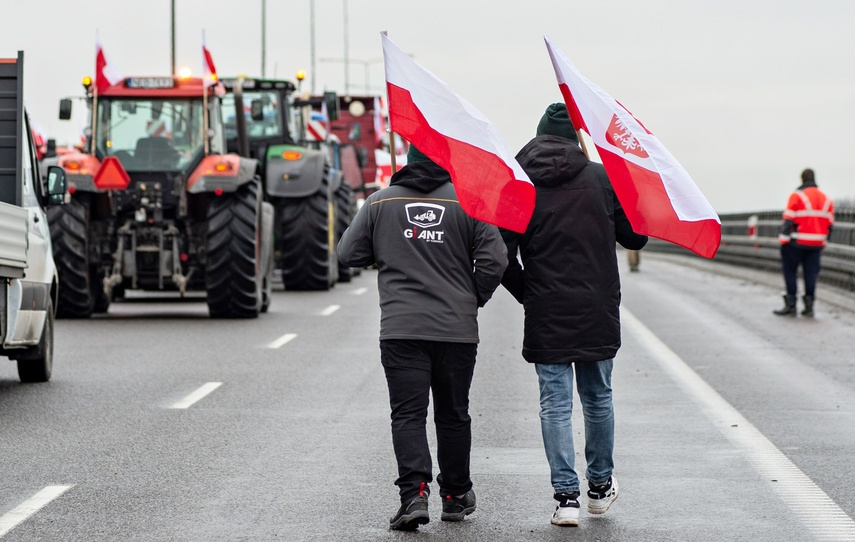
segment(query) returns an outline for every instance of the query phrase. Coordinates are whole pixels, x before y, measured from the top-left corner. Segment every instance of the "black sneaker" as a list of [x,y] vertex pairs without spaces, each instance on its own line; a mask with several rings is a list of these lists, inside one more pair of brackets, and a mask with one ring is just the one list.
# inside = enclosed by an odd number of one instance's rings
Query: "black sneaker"
[[397,513],[390,520],[390,529],[395,530],[408,531],[412,531],[417,529],[419,525],[423,525],[429,523],[428,503],[429,489],[426,483],[422,481],[418,494],[407,502],[403,503]]
[[442,510],[441,521],[462,521],[464,517],[473,513],[476,509],[476,499],[474,490],[470,489],[468,492],[460,496],[446,495],[442,500]]
[[564,526],[579,526],[580,506],[578,499],[580,494],[577,490],[576,492],[555,494],[554,497],[559,503],[550,520],[552,524]]

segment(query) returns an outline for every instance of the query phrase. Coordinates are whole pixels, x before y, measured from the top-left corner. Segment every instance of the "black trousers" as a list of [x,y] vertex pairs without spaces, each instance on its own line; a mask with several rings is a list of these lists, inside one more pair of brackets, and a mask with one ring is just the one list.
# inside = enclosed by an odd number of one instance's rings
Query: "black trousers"
[[793,244],[781,245],[782,266],[787,294],[796,296],[797,290],[797,283],[798,267],[802,266],[804,282],[805,295],[812,297],[815,295],[815,288],[820,270],[821,251],[820,247],[803,247]]
[[477,344],[410,340],[380,340],[381,361],[386,375],[390,395],[392,440],[398,466],[398,479],[394,482],[399,488],[401,501],[406,502],[418,493],[421,482],[432,482],[432,465],[426,430],[429,391],[433,392],[434,418],[437,435],[437,457],[440,473],[437,477],[441,496],[464,494],[472,488],[470,476],[471,420],[468,411],[469,401],[468,397],[476,360]]

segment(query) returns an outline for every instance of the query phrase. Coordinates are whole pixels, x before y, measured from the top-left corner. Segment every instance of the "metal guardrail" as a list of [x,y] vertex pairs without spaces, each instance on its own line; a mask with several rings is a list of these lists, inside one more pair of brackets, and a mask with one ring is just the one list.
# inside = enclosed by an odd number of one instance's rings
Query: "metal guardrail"
[[[737,213],[721,215],[722,231],[722,243],[714,260],[734,265],[776,272],[781,272],[780,246],[777,237],[782,221],[782,211],[770,211]],[[822,255],[822,266],[819,278],[820,282],[855,292],[855,209],[843,209],[835,211],[835,222],[828,244]],[[681,254],[691,257],[698,257],[689,251],[667,242],[651,238],[645,250]]]

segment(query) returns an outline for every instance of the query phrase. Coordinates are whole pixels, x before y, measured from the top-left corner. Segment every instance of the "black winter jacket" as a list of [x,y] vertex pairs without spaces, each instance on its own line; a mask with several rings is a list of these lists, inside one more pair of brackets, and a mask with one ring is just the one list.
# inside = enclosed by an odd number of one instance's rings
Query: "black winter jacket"
[[[602,165],[589,161],[580,148],[569,140],[554,136],[537,136],[515,156],[536,187],[536,206],[530,223],[524,235],[505,230],[501,233],[508,248],[509,264],[501,282],[525,308],[525,329],[522,356],[531,363],[566,363],[580,361],[596,361],[614,358],[620,346],[620,284],[615,247],[616,241],[626,248],[638,250],[646,244],[648,237],[634,233],[617,199]],[[523,264],[517,258],[518,249]]]

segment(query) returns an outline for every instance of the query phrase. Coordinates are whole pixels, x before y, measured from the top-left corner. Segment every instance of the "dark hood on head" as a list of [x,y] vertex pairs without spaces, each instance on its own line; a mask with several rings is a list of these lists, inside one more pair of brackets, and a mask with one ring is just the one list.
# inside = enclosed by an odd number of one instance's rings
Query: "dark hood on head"
[[414,189],[424,193],[429,193],[444,184],[451,182],[450,174],[444,169],[438,165],[430,161],[420,161],[407,165],[393,175],[390,182],[390,185],[402,186]]
[[534,185],[546,187],[560,185],[574,178],[585,168],[589,161],[578,144],[566,138],[548,135],[536,137],[523,147],[515,157],[528,175]]

